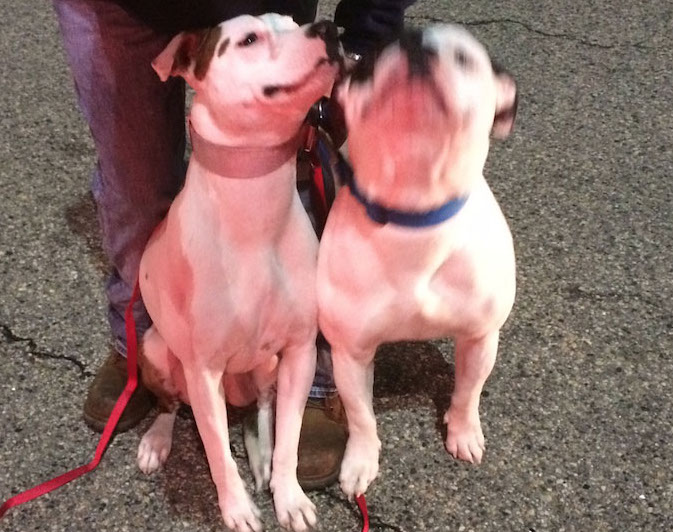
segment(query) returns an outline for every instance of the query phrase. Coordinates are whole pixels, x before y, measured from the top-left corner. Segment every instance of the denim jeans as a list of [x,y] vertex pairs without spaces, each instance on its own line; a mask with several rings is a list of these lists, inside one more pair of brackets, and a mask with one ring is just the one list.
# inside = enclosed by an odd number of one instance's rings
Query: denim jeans
[[[167,212],[171,202],[182,186],[186,174],[185,151],[185,83],[180,77],[161,82],[150,63],[166,46],[171,37],[156,32],[140,22],[111,0],[53,0],[76,90],[79,106],[88,124],[94,141],[97,157],[91,185],[97,208],[104,250],[112,266],[112,271],[107,281],[108,317],[115,346],[122,355],[126,352],[124,313],[137,275],[140,258],[151,233]],[[330,356],[322,341],[311,397],[322,397],[334,390]],[[140,300],[133,309],[138,332],[141,336],[152,322]]]

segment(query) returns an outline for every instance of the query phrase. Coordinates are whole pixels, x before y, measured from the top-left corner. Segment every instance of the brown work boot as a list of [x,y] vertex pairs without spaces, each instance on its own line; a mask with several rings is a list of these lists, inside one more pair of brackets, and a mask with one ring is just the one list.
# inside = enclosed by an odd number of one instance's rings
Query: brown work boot
[[[127,360],[113,348],[110,348],[110,354],[99,369],[90,387],[84,404],[83,415],[85,421],[89,427],[98,432],[102,432],[117,400],[125,387],[127,379]],[[148,413],[154,403],[154,396],[147,390],[139,379],[137,386],[118,422],[115,432],[119,433],[129,430],[138,424]]]
[[299,483],[304,490],[311,490],[323,488],[335,482],[338,478],[347,440],[347,426],[345,413],[339,396],[335,394],[324,399],[309,399],[305,408],[299,445],[297,475]]

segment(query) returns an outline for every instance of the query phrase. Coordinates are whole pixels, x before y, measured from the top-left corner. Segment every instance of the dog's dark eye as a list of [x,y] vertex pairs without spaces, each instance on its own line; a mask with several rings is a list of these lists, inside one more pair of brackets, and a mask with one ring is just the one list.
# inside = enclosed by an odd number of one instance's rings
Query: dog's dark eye
[[248,33],[238,44],[238,46],[243,46],[241,47],[249,46],[256,42],[258,38],[257,34],[253,33]]
[[456,49],[454,53],[454,58],[458,66],[463,69],[469,69],[472,65],[472,61],[470,57],[466,54],[464,50],[460,49]]

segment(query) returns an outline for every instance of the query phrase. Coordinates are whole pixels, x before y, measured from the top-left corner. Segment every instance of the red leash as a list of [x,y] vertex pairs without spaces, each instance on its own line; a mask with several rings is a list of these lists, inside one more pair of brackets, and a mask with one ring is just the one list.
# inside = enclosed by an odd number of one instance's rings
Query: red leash
[[132,309],[134,303],[138,297],[139,289],[137,280],[132,295],[125,312],[125,323],[127,338],[127,363],[128,377],[125,387],[117,401],[101,436],[92,461],[32,488],[16,495],[4,502],[0,508],[0,519],[11,508],[25,503],[54,490],[96,468],[101,460],[116,426],[127,404],[137,385],[137,339]]
[[[137,280],[130,300],[125,311],[125,323],[127,338],[127,369],[128,377],[125,387],[117,401],[102,433],[92,461],[88,463],[16,495],[4,502],[0,507],[0,519],[13,507],[18,506],[50,492],[93,470],[99,465],[116,426],[130,398],[137,386],[138,379],[137,370],[137,339],[135,323],[132,308],[139,295],[139,288]],[[329,207],[326,197],[323,172],[316,155],[313,164],[313,183],[319,199],[322,218],[319,225],[323,227]],[[369,532],[369,518],[364,494],[355,498],[363,518],[363,525],[362,532]]]
[[362,532],[369,532],[369,519],[367,507],[366,502],[364,495],[360,495],[356,497],[356,501],[361,512],[363,520]]
[[[134,316],[132,311],[134,302],[138,299],[139,287],[136,281],[132,295],[125,312],[125,323],[127,338],[127,364],[128,378],[125,387],[115,405],[97,446],[93,460],[89,463],[72,470],[12,497],[3,503],[0,507],[0,519],[13,507],[18,506],[50,492],[95,469],[101,460],[116,426],[127,404],[137,385],[137,339]],[[363,518],[363,525],[362,532],[369,532],[369,518],[364,494],[355,498]]]

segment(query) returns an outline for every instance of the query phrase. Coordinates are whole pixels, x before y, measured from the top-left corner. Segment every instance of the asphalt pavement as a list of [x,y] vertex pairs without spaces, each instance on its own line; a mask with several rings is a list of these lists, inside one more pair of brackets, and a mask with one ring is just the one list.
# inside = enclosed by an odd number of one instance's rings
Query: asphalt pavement
[[[508,141],[493,143],[485,174],[511,226],[516,246],[518,291],[515,307],[502,333],[498,361],[483,395],[481,412],[488,450],[480,467],[454,461],[443,449],[441,420],[452,386],[453,365],[450,342],[409,343],[383,347],[376,367],[375,404],[382,443],[381,474],[367,493],[374,531],[673,531],[673,426],[671,413],[673,364],[673,157],[673,3],[657,1],[600,0],[585,3],[523,0],[486,2],[420,0],[409,12],[409,22],[418,26],[439,22],[464,23],[517,79],[521,99],[515,132]],[[105,354],[107,342],[103,281],[106,268],[96,228],[96,214],[87,188],[95,156],[87,126],[79,114],[51,5],[39,0],[0,0],[3,16],[0,38],[0,473],[0,500],[91,459],[98,437],[82,423],[81,410],[86,389]],[[146,478],[134,464],[139,438],[150,422],[115,438],[99,469],[47,496],[10,511],[0,523],[1,531],[223,531],[213,486],[193,419],[185,412],[178,419],[173,452],[164,471]],[[358,531],[358,510],[334,487],[310,495],[319,510],[322,531]],[[232,427],[232,448],[245,478],[250,480],[238,424]],[[255,495],[268,530],[277,530],[270,495]],[[328,15],[336,4],[328,1],[321,10]]]

